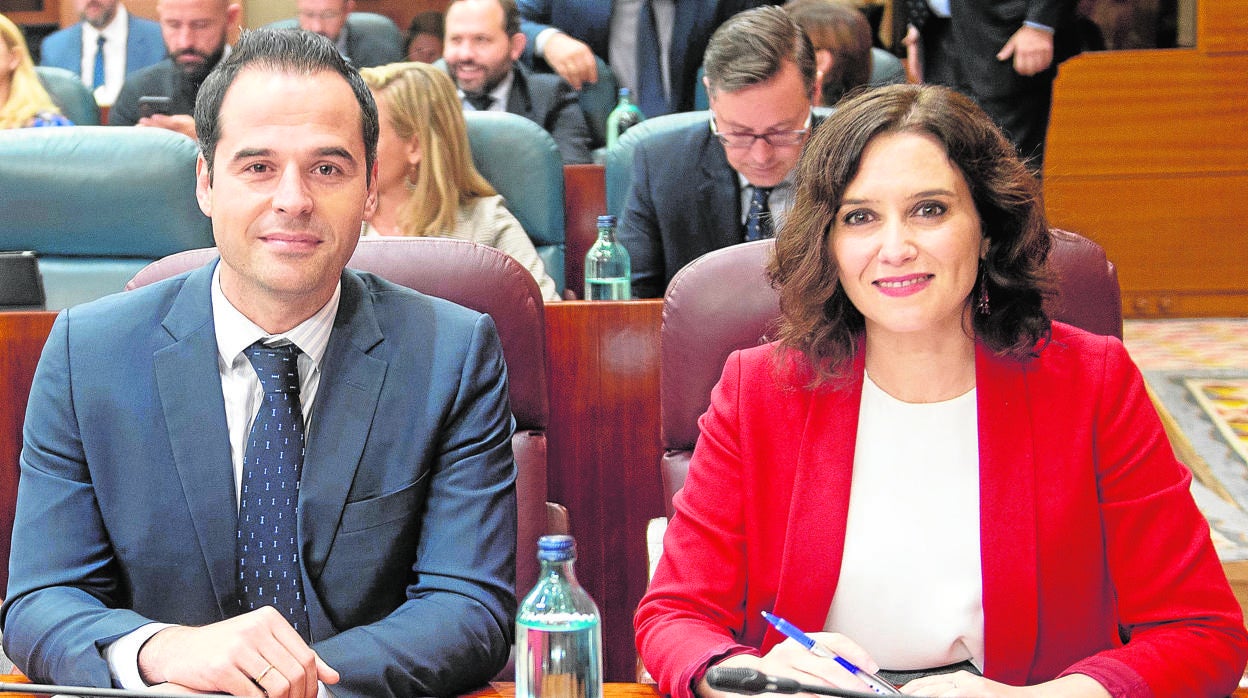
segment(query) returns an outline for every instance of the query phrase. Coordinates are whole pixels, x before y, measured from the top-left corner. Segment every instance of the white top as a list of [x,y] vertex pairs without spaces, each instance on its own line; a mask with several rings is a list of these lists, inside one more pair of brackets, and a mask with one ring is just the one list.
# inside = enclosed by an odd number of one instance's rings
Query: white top
[[90,89],[94,87],[94,69],[98,45],[98,37],[104,35],[104,84],[93,92],[97,103],[103,106],[109,106],[114,103],[125,81],[126,71],[128,32],[128,14],[124,6],[119,4],[113,20],[100,31],[87,22],[81,22],[82,30],[81,68],[80,74],[83,84]]
[[978,436],[976,390],[947,401],[922,404],[906,403],[891,397],[864,375],[841,575],[824,629],[844,634],[865,648],[883,669],[909,670],[939,667],[969,659],[982,670],[984,654],[981,564],[980,559]]

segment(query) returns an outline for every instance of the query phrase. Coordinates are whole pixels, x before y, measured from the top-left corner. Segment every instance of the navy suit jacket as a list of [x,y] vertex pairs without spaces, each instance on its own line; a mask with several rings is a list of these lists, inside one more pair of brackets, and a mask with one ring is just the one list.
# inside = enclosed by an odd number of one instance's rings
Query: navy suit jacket
[[513,83],[508,95],[507,111],[524,117],[536,123],[551,134],[557,145],[564,164],[585,164],[591,162],[591,136],[586,118],[578,100],[578,93],[559,76],[531,73],[518,64],[513,67]]
[[[693,110],[697,72],[710,37],[722,22],[737,11],[768,4],[777,4],[768,0],[683,0],[677,2],[669,60],[670,102],[673,112]],[[612,4],[610,0],[517,0],[522,19],[521,29],[528,39],[524,56],[531,66],[536,63],[533,51],[538,33],[547,28],[554,27],[587,44],[596,55],[609,63],[609,41]]]
[[[332,690],[338,696],[456,695],[488,681],[506,661],[513,632],[515,511],[512,430],[502,349],[490,317],[388,283],[371,274],[344,271],[340,304],[323,362],[300,487],[299,536],[313,647],[343,678]],[[101,648],[148,621],[206,625],[237,614],[235,572],[236,501],[211,308],[211,265],[165,281],[67,310],[57,319],[37,369],[27,414],[8,593],[2,615],[4,650],[34,680],[108,687],[111,678]]]
[[[167,53],[158,23],[129,14],[128,19],[128,28],[125,75],[159,62],[165,58]],[[40,65],[64,68],[81,77],[82,45],[82,24],[79,22],[49,35],[41,42]]]

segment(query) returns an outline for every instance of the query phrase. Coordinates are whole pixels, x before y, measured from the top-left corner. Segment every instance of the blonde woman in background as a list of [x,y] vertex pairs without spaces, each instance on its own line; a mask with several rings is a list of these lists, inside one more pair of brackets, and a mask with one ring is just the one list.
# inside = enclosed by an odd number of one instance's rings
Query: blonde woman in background
[[11,20],[0,13],[0,129],[6,129],[27,127],[72,125],[67,118],[63,116],[39,80],[21,31]]
[[554,281],[548,276],[530,238],[491,185],[473,166],[461,105],[453,82],[442,70],[432,65],[412,62],[361,69],[361,73],[377,101],[380,129],[377,155],[379,199],[377,211],[366,223],[365,235],[387,235],[449,237],[490,245],[517,259],[534,276],[546,301],[560,300]]

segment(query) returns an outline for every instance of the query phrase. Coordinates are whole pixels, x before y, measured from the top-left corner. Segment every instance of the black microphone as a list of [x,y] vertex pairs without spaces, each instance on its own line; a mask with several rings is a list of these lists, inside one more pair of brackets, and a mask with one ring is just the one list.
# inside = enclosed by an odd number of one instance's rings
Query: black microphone
[[879,698],[873,693],[829,687],[803,684],[793,679],[773,676],[762,673],[754,669],[741,667],[710,667],[705,676],[710,687],[718,690],[749,695],[764,693],[779,693],[784,694],[809,693],[847,698]]

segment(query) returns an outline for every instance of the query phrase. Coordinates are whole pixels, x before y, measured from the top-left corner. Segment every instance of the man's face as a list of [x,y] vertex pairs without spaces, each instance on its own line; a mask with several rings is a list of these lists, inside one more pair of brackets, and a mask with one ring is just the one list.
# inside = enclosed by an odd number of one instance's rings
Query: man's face
[[[751,134],[758,135],[803,129],[813,104],[795,64],[786,60],[778,73],[769,80],[734,92],[717,92],[711,89],[709,100],[718,131],[723,134]],[[808,135],[795,145],[774,146],[760,138],[755,138],[750,146],[742,148],[724,147],[729,164],[754,186],[771,187],[781,182],[797,163]]]
[[333,41],[337,42],[341,32],[354,5],[354,1],[344,0],[301,0],[297,3],[299,25],[301,29],[323,35]]
[[75,5],[81,21],[86,22],[97,29],[101,29],[114,19],[117,11],[118,0],[76,0]]
[[193,82],[201,82],[216,64],[222,54],[227,41],[228,28],[237,23],[240,7],[221,0],[159,0],[157,7],[163,38],[169,55],[183,75]]
[[214,238],[221,255],[221,290],[236,308],[270,332],[285,330],[266,326],[259,318],[272,316],[276,307],[301,322],[327,302],[358,241],[362,220],[371,215],[376,205],[375,184],[368,184],[360,107],[344,78],[327,70],[304,76],[249,67],[240,72],[226,93],[219,114],[220,139],[216,145],[214,171],[211,175],[202,156],[197,164],[197,196],[201,209],[212,218]]
[[520,33],[510,36],[506,33],[504,12],[497,0],[461,0],[452,4],[446,12],[445,23],[446,38],[443,55],[450,73],[462,91],[475,94],[490,91],[504,79],[525,48],[525,36]]

